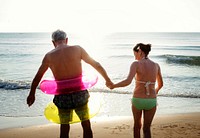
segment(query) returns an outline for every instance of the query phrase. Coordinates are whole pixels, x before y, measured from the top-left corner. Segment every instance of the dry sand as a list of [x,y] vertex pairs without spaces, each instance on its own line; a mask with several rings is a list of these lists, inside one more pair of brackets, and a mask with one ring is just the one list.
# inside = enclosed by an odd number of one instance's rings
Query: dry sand
[[[200,113],[191,113],[189,114],[183,114],[167,115],[155,116],[151,129],[152,129],[152,134],[153,138],[199,138],[200,136]],[[111,117],[109,118],[93,119],[91,120],[94,138],[132,138],[133,136],[133,132],[132,130],[133,126],[133,122],[132,117]],[[20,128],[16,128],[4,129],[0,130],[0,138],[59,138],[59,125],[55,124],[50,124],[52,125],[45,125],[26,127]],[[82,136],[82,129],[80,123],[76,124],[71,125],[70,136],[70,138],[81,138]]]

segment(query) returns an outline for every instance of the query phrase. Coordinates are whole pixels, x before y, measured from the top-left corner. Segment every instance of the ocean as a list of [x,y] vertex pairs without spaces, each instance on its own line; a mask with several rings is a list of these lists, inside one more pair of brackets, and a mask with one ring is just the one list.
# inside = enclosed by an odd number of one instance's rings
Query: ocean
[[[74,44],[80,45],[87,50],[90,55],[96,60],[99,61],[106,70],[113,82],[119,82],[127,77],[131,63],[134,61],[133,48],[137,43],[148,43],[152,44],[152,49],[148,57],[159,64],[163,76],[164,86],[158,94],[158,114],[182,113],[191,112],[199,112],[200,110],[200,56],[200,33],[182,32],[162,32],[147,33],[139,32],[120,32],[118,33],[112,33],[96,38],[87,36],[88,40],[75,34],[69,34],[69,44],[73,45]],[[38,87],[36,95],[36,100],[33,106],[29,108],[26,104],[26,98],[29,92],[31,82],[45,54],[49,51],[54,48],[51,42],[51,33],[0,33],[0,115],[0,124],[5,125],[10,118],[19,118],[24,117],[28,118],[39,117],[43,117],[43,111],[46,105],[52,100],[53,96],[42,93]],[[99,74],[99,81],[94,87],[89,90],[92,94],[100,94],[103,96],[102,107],[98,116],[132,116],[130,107],[131,105],[130,100],[131,99],[135,81],[133,80],[131,85],[123,88],[119,88],[112,90],[109,89],[105,86],[103,78]],[[49,69],[43,78],[52,77],[51,71]],[[84,63],[83,63],[83,71],[92,68]]]

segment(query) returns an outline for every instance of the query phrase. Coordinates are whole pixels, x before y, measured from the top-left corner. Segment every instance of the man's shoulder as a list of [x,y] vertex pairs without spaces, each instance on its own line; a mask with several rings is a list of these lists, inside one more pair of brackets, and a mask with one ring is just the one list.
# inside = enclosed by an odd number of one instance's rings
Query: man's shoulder
[[[75,51],[73,52],[77,51],[77,52],[82,50],[82,47],[78,45],[69,45],[63,49],[62,47],[62,50],[66,49],[64,50],[68,51],[72,51],[70,52]],[[58,54],[61,49],[55,49],[57,48],[53,49],[46,53],[46,56],[50,56],[56,54],[57,52]]]
[[78,45],[68,45],[68,47],[71,47],[78,48],[82,46]]
[[71,51],[78,51],[76,52],[81,51],[82,51],[83,48],[79,45],[70,45],[69,48],[73,50]]
[[46,53],[46,56],[51,55],[51,53],[52,53],[56,50],[54,49],[50,50],[50,51]]

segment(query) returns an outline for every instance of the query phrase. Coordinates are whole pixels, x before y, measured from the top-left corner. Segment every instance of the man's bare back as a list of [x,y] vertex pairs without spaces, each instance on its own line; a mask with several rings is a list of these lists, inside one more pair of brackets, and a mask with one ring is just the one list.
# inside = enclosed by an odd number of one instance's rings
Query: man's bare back
[[72,46],[64,45],[60,45],[53,50],[46,54],[45,58],[44,59],[44,63],[48,64],[50,69],[51,69],[54,76],[56,80],[62,80],[76,77],[80,75],[81,75],[82,71],[81,58],[82,60],[82,49],[78,46]]

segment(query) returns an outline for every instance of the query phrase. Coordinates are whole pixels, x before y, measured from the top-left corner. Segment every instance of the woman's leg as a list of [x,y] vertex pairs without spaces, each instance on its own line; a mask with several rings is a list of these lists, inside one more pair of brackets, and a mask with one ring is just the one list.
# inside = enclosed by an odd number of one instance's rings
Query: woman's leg
[[151,130],[150,129],[152,121],[154,117],[156,111],[156,107],[153,108],[149,110],[144,110],[144,122],[143,126],[144,138],[151,138]]
[[140,138],[140,131],[142,124],[141,125],[142,114],[142,110],[138,110],[134,105],[132,105],[132,109],[134,120],[134,126],[133,131],[134,129],[134,135],[133,133],[134,137],[135,138]]

